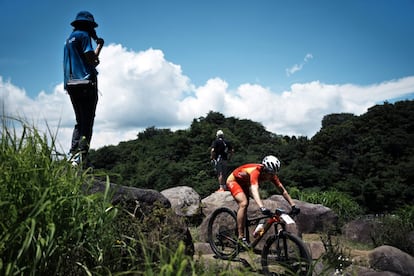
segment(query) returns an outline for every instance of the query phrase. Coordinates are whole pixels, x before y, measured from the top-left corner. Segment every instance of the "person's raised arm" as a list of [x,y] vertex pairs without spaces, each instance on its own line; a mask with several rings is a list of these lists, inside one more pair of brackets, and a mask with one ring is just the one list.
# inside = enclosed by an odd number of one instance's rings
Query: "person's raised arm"
[[95,40],[97,44],[96,50],[95,48],[95,53],[96,57],[98,57],[104,45],[104,39],[102,38],[98,38]]
[[95,41],[97,45],[95,51],[92,51],[85,53],[86,58],[88,62],[89,63],[96,67],[100,62],[98,57],[103,47],[104,43],[104,39],[100,38],[97,37],[95,32],[92,32],[91,36]]

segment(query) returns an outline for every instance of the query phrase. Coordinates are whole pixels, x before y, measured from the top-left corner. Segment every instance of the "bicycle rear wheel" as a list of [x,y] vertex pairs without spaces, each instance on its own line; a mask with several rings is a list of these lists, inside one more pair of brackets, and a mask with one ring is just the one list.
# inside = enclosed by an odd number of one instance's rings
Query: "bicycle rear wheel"
[[236,216],[235,212],[226,207],[222,207],[215,210],[212,214],[209,220],[208,225],[208,241],[213,251],[217,256],[222,259],[233,259],[238,253],[238,236],[237,227]]
[[284,231],[278,235],[272,236],[267,240],[262,252],[261,261],[264,275],[312,275],[311,270],[311,264],[312,260],[311,256],[302,240],[298,237],[288,232]]

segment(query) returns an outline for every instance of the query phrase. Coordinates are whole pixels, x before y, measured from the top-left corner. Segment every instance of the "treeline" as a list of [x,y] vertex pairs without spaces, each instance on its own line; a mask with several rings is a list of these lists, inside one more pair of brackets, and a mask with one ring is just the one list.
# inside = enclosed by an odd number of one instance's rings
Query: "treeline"
[[[259,123],[248,120],[225,116],[221,113],[210,111],[206,117],[195,118],[188,129],[175,131],[150,127],[137,135],[137,139],[120,143],[116,146],[107,146],[91,152],[91,160],[97,171],[103,171],[111,176],[111,182],[124,185],[161,190],[176,186],[192,186],[203,198],[218,189],[217,181],[209,161],[209,148],[217,130],[222,128],[227,139],[233,143],[235,154],[230,164],[230,169],[247,162],[259,162],[267,154],[277,155],[282,163],[280,178],[288,189],[313,192],[337,191],[349,196],[357,202],[365,213],[379,213],[390,212],[406,205],[412,205],[414,174],[414,101],[401,101],[393,104],[387,103],[374,106],[361,116],[350,114],[331,114],[324,117],[321,130],[311,138],[279,135],[269,132]],[[270,194],[276,191],[273,186],[268,183],[261,188]]]

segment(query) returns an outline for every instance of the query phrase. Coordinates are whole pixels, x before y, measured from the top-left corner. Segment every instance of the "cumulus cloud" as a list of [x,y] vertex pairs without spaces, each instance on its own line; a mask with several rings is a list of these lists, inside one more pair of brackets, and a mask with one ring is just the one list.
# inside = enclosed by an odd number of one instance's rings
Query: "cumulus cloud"
[[306,54],[304,58],[302,63],[298,64],[295,64],[289,68],[285,69],[286,73],[286,74],[288,77],[299,71],[303,69],[303,67],[309,60],[313,58],[313,55],[309,53],[307,54]]
[[[162,51],[153,49],[137,52],[127,49],[116,43],[103,48],[99,70],[99,85],[100,93],[91,147],[96,148],[137,138],[137,133],[148,127],[154,126],[159,128],[184,129],[189,127],[193,119],[206,116],[209,111],[216,111],[228,116],[260,122],[270,131],[277,134],[313,136],[319,129],[323,116],[332,113],[348,112],[358,115],[364,113],[370,107],[377,103],[414,93],[414,76],[363,86],[352,84],[328,84],[317,81],[293,84],[287,91],[274,91],[257,84],[242,84],[234,90],[230,90],[227,82],[220,78],[208,79],[204,85],[197,87],[192,84],[190,79],[182,73],[181,67],[166,60]],[[49,93],[42,90],[34,100],[27,96],[26,91],[4,80],[0,77],[0,103],[5,114],[15,115],[30,119],[41,130],[47,131],[47,127],[57,133],[58,144],[63,152],[68,151],[74,122],[74,117],[69,97],[63,89],[63,85],[59,84]],[[304,62],[312,58],[310,54],[305,57]]]

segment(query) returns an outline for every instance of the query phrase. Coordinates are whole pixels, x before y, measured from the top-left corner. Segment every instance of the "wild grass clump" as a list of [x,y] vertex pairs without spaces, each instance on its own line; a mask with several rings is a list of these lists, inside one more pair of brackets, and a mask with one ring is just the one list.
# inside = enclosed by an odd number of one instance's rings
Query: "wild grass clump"
[[352,264],[351,255],[350,249],[343,246],[339,240],[339,239],[332,238],[332,235],[328,233],[320,237],[325,249],[325,253],[322,255],[321,259],[324,264],[324,268],[326,271],[333,270],[335,271],[335,275],[343,275],[345,269]]
[[64,160],[56,160],[55,155],[53,137],[49,140],[35,129],[22,120],[2,117],[1,135],[0,170],[0,205],[3,210],[0,214],[0,275],[7,275],[23,274],[28,275],[53,275],[57,274],[72,275],[79,275],[84,271],[83,267],[93,264],[98,264],[103,258],[103,254],[107,249],[107,229],[106,225],[114,219],[117,211],[111,206],[107,193],[85,195],[82,191],[84,185],[90,183],[92,179],[88,174],[74,169]]
[[0,165],[0,227],[0,275],[149,275],[210,275],[211,270],[217,275],[231,275],[214,267],[206,268],[203,263],[192,259],[193,249],[190,235],[184,221],[176,217],[172,210],[155,205],[145,208],[136,204],[131,210],[130,206],[112,206],[109,178],[106,182],[105,192],[89,194],[87,189],[94,184],[94,176],[91,172],[72,167],[65,159],[57,160],[54,144],[54,139],[42,134],[22,120],[2,116],[1,120]]

